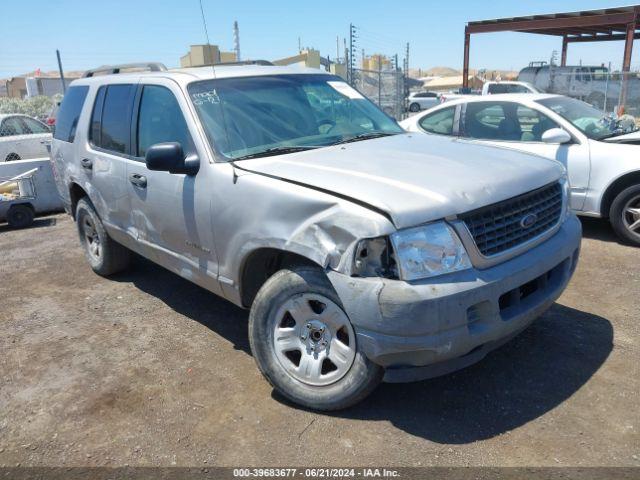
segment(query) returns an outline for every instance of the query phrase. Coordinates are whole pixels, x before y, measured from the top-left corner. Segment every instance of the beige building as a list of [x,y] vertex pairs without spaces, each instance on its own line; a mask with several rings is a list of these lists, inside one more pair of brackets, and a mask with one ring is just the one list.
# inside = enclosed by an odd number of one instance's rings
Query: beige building
[[[457,89],[462,87],[463,81],[463,75],[456,75],[454,76],[450,76],[434,78],[424,82],[423,89],[438,92],[443,92]],[[469,87],[472,89],[481,89],[484,84],[484,81],[475,75],[469,75]]]
[[314,68],[320,68],[321,63],[320,56],[320,51],[313,49],[309,49],[307,50],[303,50],[297,55],[292,56],[273,61],[273,64],[282,66],[289,65],[297,65],[305,67]]
[[365,70],[377,71],[380,70],[389,70],[393,68],[392,60],[388,57],[384,55],[380,54],[374,54],[363,58],[362,63],[362,69]]
[[314,49],[307,49],[302,51],[297,55],[276,60],[271,63],[282,66],[291,65],[320,69],[323,67],[327,69],[331,73],[346,79],[347,75],[347,68],[345,64],[331,62],[327,59],[321,57],[319,51]]
[[222,52],[217,45],[207,44],[209,45],[192,45],[189,52],[180,58],[180,65],[182,68],[203,66],[223,63],[236,62],[236,54],[233,52]]

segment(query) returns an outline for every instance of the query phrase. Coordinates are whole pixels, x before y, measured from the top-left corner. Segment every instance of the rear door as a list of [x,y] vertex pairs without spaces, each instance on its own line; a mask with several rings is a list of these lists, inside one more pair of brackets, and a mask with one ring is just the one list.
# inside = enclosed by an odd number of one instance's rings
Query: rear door
[[18,117],[23,126],[25,133],[25,138],[23,144],[23,150],[26,154],[21,158],[45,158],[49,156],[49,152],[47,147],[51,144],[51,133],[49,127],[38,121],[29,117]]
[[[209,284],[213,275],[217,274],[217,262],[213,248],[210,206],[211,191],[213,187],[207,177],[206,154],[196,148],[197,131],[186,120],[189,109],[184,94],[173,80],[159,78],[147,81],[139,86],[136,98],[131,136],[133,157],[127,164],[127,186],[131,203],[129,223],[141,243],[154,250],[155,261],[217,292],[217,285]],[[185,155],[197,155],[201,160],[200,170],[196,175],[174,174],[163,171],[152,171],[147,168],[144,159],[146,150],[153,145],[166,142],[177,142],[181,144]]]
[[88,135],[88,142],[78,158],[81,173],[90,187],[89,195],[109,233],[121,242],[127,243],[127,238],[122,235],[128,228],[130,204],[127,191],[126,176],[127,158],[131,158],[131,145],[130,134],[132,110],[137,84],[131,83],[116,83],[100,86],[95,93]]

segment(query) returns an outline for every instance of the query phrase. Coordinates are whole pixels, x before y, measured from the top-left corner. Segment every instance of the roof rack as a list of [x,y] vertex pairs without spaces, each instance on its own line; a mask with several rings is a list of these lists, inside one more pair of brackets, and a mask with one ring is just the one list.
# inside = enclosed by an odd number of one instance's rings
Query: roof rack
[[157,62],[144,62],[142,63],[134,63],[114,65],[105,65],[94,69],[88,70],[83,74],[83,78],[95,76],[97,73],[104,74],[117,74],[121,72],[121,70],[134,69],[143,69],[156,72],[168,70],[164,64]]

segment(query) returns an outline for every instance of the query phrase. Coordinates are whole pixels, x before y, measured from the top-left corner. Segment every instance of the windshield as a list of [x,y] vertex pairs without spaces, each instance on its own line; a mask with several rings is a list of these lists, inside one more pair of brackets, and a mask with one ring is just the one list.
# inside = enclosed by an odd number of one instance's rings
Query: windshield
[[397,123],[340,78],[335,76],[318,74],[297,74],[216,79],[196,82],[189,85],[188,91],[210,143],[217,152],[232,161],[327,146],[348,141],[355,141],[404,132]]
[[547,107],[571,123],[588,137],[595,140],[600,140],[622,134],[629,133],[638,129],[634,125],[628,126],[622,120],[606,114],[584,102],[576,99],[565,97],[552,97],[536,101]]

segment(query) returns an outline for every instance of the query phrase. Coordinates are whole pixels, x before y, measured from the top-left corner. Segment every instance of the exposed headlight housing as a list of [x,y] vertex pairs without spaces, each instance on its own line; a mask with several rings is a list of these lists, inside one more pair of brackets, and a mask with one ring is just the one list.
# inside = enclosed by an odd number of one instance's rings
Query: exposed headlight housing
[[389,237],[383,237],[361,240],[356,247],[353,269],[353,274],[368,277],[376,276],[399,279],[410,281],[438,276],[444,274],[471,268],[471,263],[466,251],[455,231],[444,220],[433,223],[396,232]]
[[422,226],[398,231],[390,236],[397,262],[400,278],[408,281],[428,278],[471,268],[471,262],[463,245],[453,228],[443,221],[439,221]]

